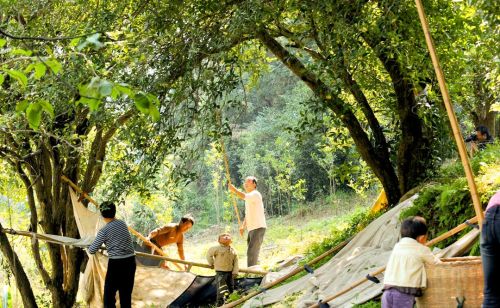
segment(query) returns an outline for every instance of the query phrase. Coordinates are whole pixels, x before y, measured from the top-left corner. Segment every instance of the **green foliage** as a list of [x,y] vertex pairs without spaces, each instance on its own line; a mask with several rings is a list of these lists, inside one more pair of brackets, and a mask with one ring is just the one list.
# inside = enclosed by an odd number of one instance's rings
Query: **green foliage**
[[[417,215],[426,218],[429,229],[429,238],[433,238],[440,235],[475,216],[469,189],[463,172],[463,168],[459,160],[445,165],[441,170],[440,175],[435,181],[427,185],[419,192],[419,196],[414,202],[413,206],[405,210],[401,214],[401,219],[411,216]],[[499,156],[500,150],[500,145],[490,145],[488,148],[480,153],[471,160],[471,164],[476,172],[476,183],[483,205],[487,203],[492,194],[500,188],[500,181],[491,179],[497,179],[500,174],[500,169],[498,165],[500,162]],[[458,234],[436,245],[441,248],[448,246],[470,230],[464,230]],[[478,247],[475,247],[471,253],[478,254]]]
[[354,305],[353,308],[380,308],[381,306],[381,302],[379,301],[372,300],[367,302],[366,303]]

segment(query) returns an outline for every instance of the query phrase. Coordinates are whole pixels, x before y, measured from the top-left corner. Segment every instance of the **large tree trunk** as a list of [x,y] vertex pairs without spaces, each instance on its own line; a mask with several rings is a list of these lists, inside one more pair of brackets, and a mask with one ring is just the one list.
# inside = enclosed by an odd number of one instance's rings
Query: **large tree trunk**
[[348,104],[342,101],[335,92],[329,89],[327,85],[305,67],[300,60],[288,51],[264,30],[259,30],[257,36],[262,43],[296,75],[322,100],[325,105],[331,109],[334,113],[344,124],[349,131],[361,156],[366,162],[380,181],[387,194],[389,203],[392,205],[396,205],[401,195],[398,178],[389,158],[388,152],[388,148],[375,148],[370,141],[366,133]]
[[484,82],[485,79],[482,73],[476,70],[474,73],[474,78],[473,82],[475,99],[476,103],[474,107],[470,112],[475,127],[480,126],[480,125],[485,126],[489,129],[492,136],[496,134],[495,122],[496,112],[490,110],[492,105],[495,101],[495,97],[488,89],[485,85]]
[[391,78],[397,101],[397,111],[400,122],[401,136],[397,156],[397,172],[399,180],[399,188],[402,194],[416,186],[425,178],[427,171],[432,163],[432,153],[428,136],[424,136],[424,124],[416,112],[417,108],[417,103],[411,78],[401,67],[400,63],[396,57],[397,53],[390,49],[390,44],[387,39],[378,35],[376,31],[372,33],[365,33],[363,37],[367,43],[374,51],[385,68]]
[[36,303],[35,297],[31,288],[31,284],[17,255],[13,250],[7,237],[3,230],[1,223],[0,224],[0,249],[7,260],[15,278],[17,288],[22,295],[23,304],[25,308],[34,308],[38,307]]
[[[100,126],[92,144],[88,159],[86,159],[86,172],[80,172],[82,156],[82,139],[72,140],[71,146],[64,138],[66,132],[59,132],[56,127],[52,134],[46,134],[30,132],[15,135],[5,132],[7,146],[4,152],[0,152],[14,168],[26,188],[28,205],[30,209],[30,227],[33,232],[39,232],[39,225],[44,233],[78,238],[79,234],[74,215],[67,184],[62,182],[61,176],[65,175],[75,183],[79,183],[80,174],[85,174],[80,184],[88,192],[92,191],[100,178],[102,170],[102,163],[105,159],[106,146],[119,127],[137,113],[132,109],[115,120],[105,131]],[[78,248],[71,248],[53,244],[47,244],[47,251],[50,267],[43,263],[38,241],[34,240],[31,247],[35,264],[46,287],[52,294],[52,307],[72,307],[76,298],[81,267],[84,257],[83,251]],[[81,137],[87,135],[90,131],[87,118],[89,110],[84,108],[72,114],[68,113],[59,117],[60,122],[65,123],[73,121],[75,129],[74,134]],[[19,288],[23,297],[28,301],[32,294],[28,281],[23,272],[14,271],[16,278],[23,280],[24,286]],[[61,124],[57,122],[53,126]]]

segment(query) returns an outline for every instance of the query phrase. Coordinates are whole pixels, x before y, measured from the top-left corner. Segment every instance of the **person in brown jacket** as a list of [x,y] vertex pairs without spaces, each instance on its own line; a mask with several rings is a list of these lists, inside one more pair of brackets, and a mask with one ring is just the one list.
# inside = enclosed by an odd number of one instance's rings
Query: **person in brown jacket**
[[[180,223],[170,223],[161,227],[157,228],[150,232],[148,236],[148,240],[161,249],[165,246],[176,243],[177,247],[180,260],[185,260],[183,245],[184,236],[182,235],[190,229],[191,229],[194,224],[194,219],[191,215],[186,215],[181,218]],[[162,262],[161,266],[168,269],[166,262]],[[151,249],[153,254],[158,254],[152,247]]]
[[223,233],[218,236],[219,245],[209,248],[206,257],[209,265],[213,267],[216,272],[215,281],[217,285],[217,307],[223,304],[228,295],[232,293],[234,289],[234,279],[237,275],[239,271],[238,258],[237,253],[231,245],[232,240],[231,235],[227,233]]

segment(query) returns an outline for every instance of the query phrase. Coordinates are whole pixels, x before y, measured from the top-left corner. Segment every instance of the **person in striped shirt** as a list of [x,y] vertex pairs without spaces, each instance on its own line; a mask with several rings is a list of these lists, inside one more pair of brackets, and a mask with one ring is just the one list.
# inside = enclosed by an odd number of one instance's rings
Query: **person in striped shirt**
[[116,210],[116,206],[111,202],[105,202],[100,205],[100,212],[106,224],[98,233],[95,239],[88,249],[89,254],[95,254],[102,245],[105,244],[109,258],[107,271],[105,279],[104,294],[104,308],[115,307],[116,301],[115,297],[117,292],[119,292],[120,304],[121,308],[127,308],[131,307],[131,298],[134,282],[136,267],[135,253],[132,242],[131,236],[125,222],[115,218]]

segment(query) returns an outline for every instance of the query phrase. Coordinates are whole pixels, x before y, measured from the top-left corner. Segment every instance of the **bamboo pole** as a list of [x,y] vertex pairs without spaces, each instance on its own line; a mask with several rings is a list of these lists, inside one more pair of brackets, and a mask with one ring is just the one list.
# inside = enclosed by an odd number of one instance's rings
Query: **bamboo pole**
[[426,243],[426,246],[432,246],[442,241],[443,240],[448,238],[454,235],[463,230],[471,224],[473,224],[477,222],[478,221],[477,217],[474,217],[452,229],[441,235],[431,240]]
[[[21,231],[7,228],[3,228],[0,232],[2,232],[13,235],[18,235],[33,238],[31,237],[35,237],[40,240],[50,243],[65,246],[75,246],[70,243],[65,243],[60,241],[54,240],[49,237],[46,237],[42,234],[26,231]],[[166,256],[162,256],[136,251],[136,255],[147,258],[169,261],[173,263],[179,263],[199,267],[213,269],[210,265],[202,263],[195,262],[177,259],[171,258]],[[265,275],[269,272],[245,268],[240,268],[239,272],[251,274]]]
[[[232,185],[230,176],[228,159],[227,154],[225,149],[225,145],[222,136],[220,139],[220,143],[221,145],[225,168],[226,178],[230,186],[231,185]],[[238,223],[239,228],[241,228],[241,221],[238,208],[237,205],[236,199],[233,192],[230,192],[231,198],[232,199],[233,207],[235,211]]]
[[[305,270],[305,265],[304,267],[300,267],[272,282],[265,285],[257,290],[250,293],[235,301],[229,303],[222,306],[224,308],[229,308],[234,307],[261,293],[269,289],[291,277]],[[307,265],[310,266],[318,262],[327,256],[339,250],[345,246],[352,238],[352,237],[337,245],[309,262]]]
[[[439,236],[432,240],[428,241],[425,245],[429,247],[434,245],[452,236],[466,228],[468,226],[470,226],[466,223],[473,223],[477,222],[477,217],[474,217],[461,224],[445,233]],[[345,288],[333,295],[323,300],[322,303],[327,303],[340,296],[350,291],[360,285],[369,280],[365,277],[358,280],[353,283],[349,286]],[[369,274],[371,276],[375,276],[385,271],[386,267],[384,266]],[[315,308],[319,307],[319,304],[314,304],[308,308]]]
[[455,139],[466,176],[470,191],[474,207],[479,224],[480,230],[482,226],[483,214],[481,204],[479,199],[472,169],[469,162],[467,152],[460,129],[457,123],[457,119],[455,114],[453,108],[446,83],[434,45],[429,28],[429,26],[421,0],[415,0],[418,13],[421,23],[425,38],[432,61],[447,112]]
[[[68,178],[64,175],[63,176],[62,174],[61,179],[66,182],[74,189],[78,192],[84,197],[92,203],[98,208],[99,208],[99,204],[85,192]],[[151,247],[158,253],[162,256],[167,256],[164,251],[154,244],[141,234],[129,226],[127,226],[130,232],[138,237],[144,242]],[[179,265],[180,264],[175,263],[174,264],[179,270],[183,271],[186,270]]]
[[[220,136],[220,140],[221,150],[222,151],[225,168],[225,173],[227,181],[229,185],[232,185],[230,176],[230,172],[228,158],[225,147],[224,141],[222,136]],[[239,228],[241,228],[241,221],[238,208],[237,205],[236,199],[233,192],[230,192],[231,197],[233,205],[237,219]],[[219,124],[219,127],[222,127],[221,113],[218,110],[216,113],[217,120]]]
[[[136,255],[148,258],[155,259],[159,259],[168,261],[172,262],[176,262],[188,265],[205,268],[212,269],[213,269],[213,267],[207,264],[190,261],[180,260],[162,256],[154,255],[146,253],[140,252],[136,252]],[[251,274],[264,275],[268,274],[268,272],[266,271],[262,271],[246,268],[241,268],[240,267],[239,272]]]
[[[234,307],[265,291],[271,288],[285,280],[304,270],[304,268],[299,268],[279,279],[262,287],[259,290],[252,292],[236,301],[227,304],[222,307],[226,308]],[[463,230],[470,225],[477,222],[477,217],[474,217],[441,235],[427,242],[425,246],[432,246],[454,235]],[[338,250],[346,245],[352,238],[352,237],[319,256],[308,263],[309,266],[316,263],[328,255]],[[330,301],[339,296],[346,293],[367,280],[368,279],[364,278],[352,284],[353,286],[343,290],[335,295]],[[369,275],[374,276],[380,274],[381,272],[375,271]]]

